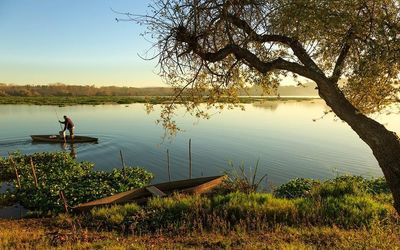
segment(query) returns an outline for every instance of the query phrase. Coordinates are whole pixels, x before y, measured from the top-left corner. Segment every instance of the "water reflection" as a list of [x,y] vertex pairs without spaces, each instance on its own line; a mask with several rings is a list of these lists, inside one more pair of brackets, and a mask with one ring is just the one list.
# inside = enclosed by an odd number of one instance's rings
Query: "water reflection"
[[[246,111],[227,110],[215,115],[209,120],[201,120],[194,125],[194,118],[186,114],[184,109],[179,110],[177,116],[177,124],[185,130],[170,141],[162,143],[163,129],[154,123],[159,117],[160,106],[156,106],[154,112],[147,115],[143,104],[121,105],[79,106],[57,107],[59,113],[70,114],[78,126],[77,134],[91,136],[99,138],[99,144],[32,144],[29,135],[36,134],[56,134],[60,127],[54,116],[54,106],[0,105],[0,155],[5,156],[10,152],[19,150],[23,153],[50,151],[67,151],[79,161],[84,160],[95,162],[95,170],[109,170],[115,167],[120,167],[120,150],[124,151],[124,158],[127,165],[144,167],[156,175],[154,182],[168,181],[166,166],[166,148],[171,152],[171,175],[176,179],[187,178],[188,154],[188,140],[192,138],[193,156],[193,177],[219,174],[228,168],[229,160],[237,163],[244,162],[246,166],[254,166],[255,159],[260,159],[260,174],[268,173],[269,181],[277,185],[295,177],[328,178],[335,176],[337,172],[370,176],[378,176],[383,175],[369,147],[362,142],[346,123],[334,121],[335,117],[331,113],[322,119],[318,119],[327,108],[322,100],[301,101],[291,100],[286,102],[274,101],[251,104],[244,104]],[[388,128],[394,131],[400,132],[400,115],[385,115],[373,118],[388,124]]]
[[277,109],[278,105],[279,104],[275,101],[264,101],[266,102],[262,102],[252,103],[253,107],[259,108],[266,109],[273,111]]
[[77,157],[76,144],[72,143],[62,143],[60,144],[62,151],[65,151],[69,152],[70,156],[74,159],[78,158]]

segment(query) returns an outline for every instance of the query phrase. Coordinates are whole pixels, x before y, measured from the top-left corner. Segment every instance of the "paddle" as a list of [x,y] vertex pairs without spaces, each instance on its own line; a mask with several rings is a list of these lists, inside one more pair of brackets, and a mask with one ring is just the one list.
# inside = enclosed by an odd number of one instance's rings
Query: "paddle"
[[66,139],[65,136],[64,131],[60,122],[60,120],[57,112],[55,108],[54,107],[55,114],[56,112],[57,119],[59,122],[60,128],[62,132],[63,130],[63,135],[64,143],[66,143]]

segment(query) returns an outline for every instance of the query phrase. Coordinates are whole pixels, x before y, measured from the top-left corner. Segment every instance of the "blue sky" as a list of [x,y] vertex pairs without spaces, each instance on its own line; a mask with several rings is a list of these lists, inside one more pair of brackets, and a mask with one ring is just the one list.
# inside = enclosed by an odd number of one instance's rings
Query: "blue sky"
[[2,36],[0,42],[0,83],[29,84],[46,84],[59,82],[69,84],[83,84],[131,86],[143,87],[148,86],[163,86],[162,80],[157,76],[157,60],[145,61],[137,55],[143,55],[152,45],[141,35],[145,28],[132,22],[116,22],[115,18],[120,16],[111,10],[141,14],[145,14],[150,0],[11,0],[0,0],[0,32]]

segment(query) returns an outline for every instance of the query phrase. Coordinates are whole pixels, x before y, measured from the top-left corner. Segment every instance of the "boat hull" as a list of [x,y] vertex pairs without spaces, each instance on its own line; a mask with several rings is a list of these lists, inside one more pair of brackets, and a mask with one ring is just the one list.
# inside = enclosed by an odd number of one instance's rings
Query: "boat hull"
[[148,187],[156,187],[158,189],[167,195],[170,195],[174,193],[195,194],[199,194],[204,193],[208,191],[222,183],[226,176],[223,175],[221,176],[203,177],[199,178],[175,181],[156,184],[141,188],[139,188],[124,192],[89,202],[80,204],[72,208],[76,211],[87,211],[96,206],[110,205],[115,204],[121,204],[125,203],[130,202],[142,203],[153,196],[151,192],[149,192]]
[[91,137],[85,136],[74,136],[72,139],[70,136],[66,136],[65,139],[57,135],[31,135],[32,141],[35,142],[57,143],[65,143],[63,142],[72,143],[81,143],[94,142],[98,142],[98,138]]

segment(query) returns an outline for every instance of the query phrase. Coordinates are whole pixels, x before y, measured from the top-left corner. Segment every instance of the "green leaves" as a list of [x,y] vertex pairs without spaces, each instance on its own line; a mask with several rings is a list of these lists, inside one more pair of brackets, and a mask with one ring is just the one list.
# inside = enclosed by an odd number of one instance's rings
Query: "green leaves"
[[[68,153],[36,153],[32,155],[22,155],[18,153],[13,153],[9,158],[0,158],[0,171],[7,174],[8,178],[12,176],[16,167],[21,184],[19,188],[15,179],[14,184],[16,188],[12,191],[16,201],[26,208],[44,213],[51,212],[55,213],[63,211],[63,203],[59,196],[60,191],[63,191],[69,207],[85,202],[146,185],[154,176],[145,170],[137,167],[126,167],[124,171],[120,169],[115,169],[110,172],[96,171],[93,170],[94,164],[87,162],[76,162]],[[33,171],[35,171],[38,184],[36,188]],[[34,164],[34,169],[30,163],[31,157]],[[14,165],[10,159],[10,157],[13,159]],[[15,173],[13,178],[16,178]]]
[[334,179],[324,181],[302,178],[296,178],[278,187],[274,191],[274,196],[282,198],[291,198],[308,197],[312,196],[325,198],[326,197],[341,197],[345,195],[378,194],[389,194],[390,192],[384,177],[369,179],[359,176],[351,176],[345,175],[343,176],[339,176]]

